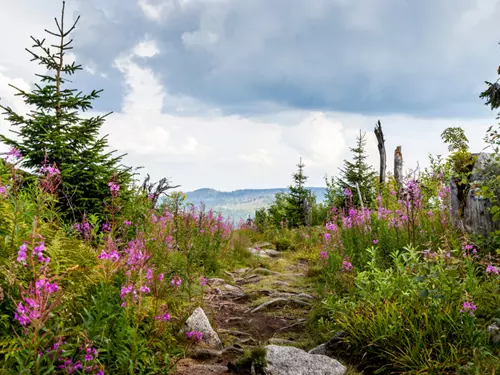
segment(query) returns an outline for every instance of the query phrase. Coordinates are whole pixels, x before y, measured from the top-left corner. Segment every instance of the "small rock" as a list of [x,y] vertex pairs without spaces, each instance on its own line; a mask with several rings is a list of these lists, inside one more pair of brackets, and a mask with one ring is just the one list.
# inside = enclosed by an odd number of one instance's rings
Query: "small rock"
[[260,255],[265,254],[271,257],[277,257],[281,256],[281,252],[275,250],[269,249],[267,250],[261,250],[261,251]]
[[194,331],[203,332],[203,342],[212,348],[218,349],[222,349],[223,346],[221,341],[216,332],[212,328],[208,319],[205,313],[201,307],[198,307],[193,313],[186,321],[185,326],[185,332]]
[[239,287],[228,284],[225,284],[224,287],[226,290],[234,292],[240,292],[241,294],[242,290],[240,287]]
[[256,274],[265,275],[265,276],[270,275],[279,275],[279,273],[274,271],[272,271],[268,269],[260,267],[257,268],[252,271]]
[[254,275],[251,275],[242,279],[239,279],[235,281],[237,284],[242,285],[252,283],[258,283],[262,278],[258,275]]
[[218,278],[211,278],[207,280],[207,284],[211,286],[217,286],[226,284],[226,281],[224,279]]
[[490,334],[492,342],[495,344],[499,343],[500,341],[500,326],[496,323],[494,323],[489,326],[488,325],[487,332]]
[[251,313],[254,313],[264,309],[270,308],[268,307],[279,305],[294,304],[302,306],[310,306],[310,304],[304,301],[298,299],[292,298],[276,298],[269,301],[263,303],[251,311]]
[[310,299],[314,300],[315,298],[312,296],[306,293],[299,293],[297,296],[297,298],[301,298]]
[[276,285],[285,286],[289,286],[291,285],[287,282],[279,280],[278,280],[273,283]]
[[274,246],[270,243],[268,242],[258,242],[257,244],[256,242],[254,246],[260,248],[269,248]]
[[347,335],[343,332],[337,332],[334,337],[328,341],[316,347],[309,351],[309,354],[318,354],[325,355],[330,357],[334,357],[335,355],[342,347],[344,345],[343,340]]
[[266,348],[266,365],[263,372],[267,375],[344,375],[347,370],[341,363],[333,359],[323,355],[319,355],[309,354],[302,350],[291,346],[284,346],[268,345]]
[[245,273],[251,269],[249,268],[239,268],[241,269],[237,269],[232,272],[236,273],[240,273],[239,274]]
[[270,344],[275,345],[293,346],[297,346],[298,344],[297,342],[290,340],[283,339],[277,338],[270,338],[269,341]]

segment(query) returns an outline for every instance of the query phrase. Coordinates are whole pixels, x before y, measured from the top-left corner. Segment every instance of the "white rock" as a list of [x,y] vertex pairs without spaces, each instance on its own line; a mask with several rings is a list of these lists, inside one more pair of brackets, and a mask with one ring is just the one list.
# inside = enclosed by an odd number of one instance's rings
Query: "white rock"
[[185,332],[194,331],[203,332],[203,339],[202,341],[210,347],[217,349],[222,349],[223,347],[222,343],[216,332],[212,328],[208,319],[205,313],[201,307],[198,307],[186,321],[185,326]]
[[310,354],[300,349],[289,346],[284,346],[268,345],[266,348],[266,365],[263,372],[267,375],[344,375],[347,370],[343,365],[334,359],[321,355]]

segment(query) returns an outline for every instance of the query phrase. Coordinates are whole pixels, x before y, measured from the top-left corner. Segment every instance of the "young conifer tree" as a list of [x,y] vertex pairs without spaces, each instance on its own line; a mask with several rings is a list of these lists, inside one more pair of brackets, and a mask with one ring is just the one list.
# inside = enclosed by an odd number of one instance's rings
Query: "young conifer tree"
[[311,206],[313,198],[311,191],[304,186],[308,178],[304,173],[304,165],[301,158],[298,165],[297,163],[298,171],[291,176],[293,176],[294,184],[289,186],[289,191],[286,196],[288,204],[287,215],[291,226],[295,227],[304,225],[308,223],[307,217],[309,214],[309,207]]
[[59,201],[64,215],[67,219],[77,220],[85,213],[103,214],[104,205],[103,201],[109,194],[108,183],[116,170],[119,183],[122,187],[122,196],[127,195],[126,186],[131,182],[132,176],[129,169],[120,163],[124,155],[114,156],[115,151],[108,151],[107,136],[101,137],[99,132],[108,114],[83,118],[82,113],[92,109],[92,102],[99,97],[100,90],[85,94],[70,86],[70,77],[82,69],[80,65],[65,62],[66,53],[73,48],[69,36],[75,29],[80,17],[68,28],[64,27],[65,3],[63,0],[61,18],[55,20],[57,31],[44,31],[56,39],[55,44],[49,45],[45,41],[31,37],[33,43],[32,50],[26,49],[32,56],[31,60],[46,68],[46,73],[38,75],[39,81],[29,93],[11,85],[17,91],[16,95],[22,97],[25,103],[33,108],[30,113],[24,115],[16,113],[12,108],[0,105],[7,120],[13,125],[17,140],[0,134],[0,140],[9,146],[19,149],[23,156],[23,167],[36,172],[46,160],[51,165],[55,164],[61,172],[62,183],[58,192]]
[[365,206],[373,200],[376,192],[375,185],[376,177],[376,173],[372,166],[368,164],[366,160],[368,156],[365,149],[366,145],[365,134],[360,131],[360,133],[356,140],[356,146],[351,148],[353,159],[352,161],[344,160],[344,165],[340,170],[339,176],[330,183],[326,182],[330,191],[327,193],[334,197],[333,200],[339,202],[344,202],[344,193],[346,189],[350,190],[352,194],[353,205],[360,206],[361,204],[358,191],[358,186]]

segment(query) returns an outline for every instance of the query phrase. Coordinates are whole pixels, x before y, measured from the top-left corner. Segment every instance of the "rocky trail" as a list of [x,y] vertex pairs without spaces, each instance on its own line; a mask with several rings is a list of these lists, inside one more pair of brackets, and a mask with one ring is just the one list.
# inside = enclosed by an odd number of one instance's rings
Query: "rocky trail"
[[[233,365],[244,355],[246,349],[268,346],[267,351],[268,368],[265,373],[270,375],[307,374],[328,374],[341,375],[345,373],[345,368],[336,361],[323,355],[312,355],[293,347],[308,349],[304,326],[310,311],[317,298],[314,292],[314,288],[307,276],[307,264],[291,262],[289,254],[273,250],[270,244],[263,243],[249,249],[261,262],[258,267],[237,269],[230,272],[225,272],[224,278],[216,278],[208,280],[203,309],[197,309],[186,323],[188,329],[204,331],[204,343],[188,351],[189,358],[179,360],[176,375],[198,375],[235,374]],[[296,369],[296,366],[306,366],[305,370]],[[294,366],[293,361],[301,362]],[[314,357],[312,363],[309,357]],[[317,365],[319,370],[315,372]],[[287,362],[283,364],[277,362]]]

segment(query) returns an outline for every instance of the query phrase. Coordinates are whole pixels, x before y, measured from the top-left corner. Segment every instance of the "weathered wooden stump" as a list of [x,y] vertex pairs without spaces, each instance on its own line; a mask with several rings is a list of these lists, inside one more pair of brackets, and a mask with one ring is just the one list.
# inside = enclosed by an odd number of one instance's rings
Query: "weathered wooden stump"
[[454,224],[471,234],[487,235],[496,230],[500,230],[500,220],[494,222],[490,211],[491,203],[481,195],[480,187],[483,181],[493,175],[500,175],[500,170],[499,165],[495,166],[491,163],[490,154],[486,153],[472,154],[476,157],[469,180],[470,189],[463,191],[459,187],[456,180],[453,177],[450,182],[451,208],[451,213]]

